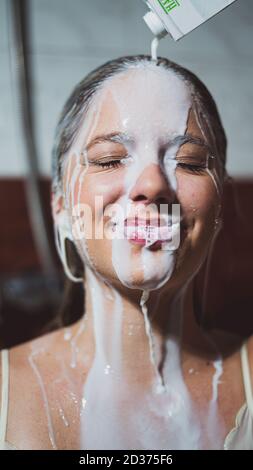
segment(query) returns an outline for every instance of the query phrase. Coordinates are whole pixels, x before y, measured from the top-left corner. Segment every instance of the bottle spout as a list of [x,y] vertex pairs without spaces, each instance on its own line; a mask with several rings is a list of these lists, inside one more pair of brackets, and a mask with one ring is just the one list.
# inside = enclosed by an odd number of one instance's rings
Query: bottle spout
[[166,30],[164,25],[157,14],[156,13],[152,11],[148,11],[143,17],[144,20],[147,25],[154,35],[159,39],[160,39],[168,34],[168,31]]

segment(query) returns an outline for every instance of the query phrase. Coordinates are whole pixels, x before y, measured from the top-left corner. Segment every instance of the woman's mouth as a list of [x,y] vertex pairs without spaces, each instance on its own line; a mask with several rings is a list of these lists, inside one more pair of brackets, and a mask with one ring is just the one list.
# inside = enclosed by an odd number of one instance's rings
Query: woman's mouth
[[163,243],[171,241],[172,237],[172,224],[165,223],[164,221],[160,219],[148,220],[136,218],[137,219],[126,219],[124,225],[124,235],[131,243],[142,246],[151,247],[155,249],[161,248]]

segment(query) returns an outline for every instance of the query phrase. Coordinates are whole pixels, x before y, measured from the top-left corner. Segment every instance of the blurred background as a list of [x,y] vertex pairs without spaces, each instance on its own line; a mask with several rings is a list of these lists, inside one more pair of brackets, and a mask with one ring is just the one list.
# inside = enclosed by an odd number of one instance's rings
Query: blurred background
[[[91,70],[106,61],[119,56],[140,53],[149,53],[152,35],[142,19],[148,8],[142,0],[0,0],[0,136],[1,142],[0,175],[0,347],[16,344],[42,332],[55,318],[63,315],[62,302],[63,297],[69,313],[66,322],[75,320],[83,311],[82,294],[77,286],[66,286],[54,249],[50,203],[50,172],[53,137],[58,116],[66,99],[74,86]],[[251,0],[237,0],[236,2],[177,43],[167,37],[161,41],[157,55],[168,57],[193,71],[204,81],[216,100],[228,138],[228,171],[233,179],[227,186],[225,193],[225,213],[224,228],[218,238],[208,280],[209,296],[204,315],[208,324],[239,331],[245,335],[253,331],[252,309],[253,305],[252,273],[253,259],[253,227],[251,206],[253,199],[252,111],[253,84],[253,9]],[[202,310],[199,295],[203,285],[204,267],[196,285],[196,308]]]

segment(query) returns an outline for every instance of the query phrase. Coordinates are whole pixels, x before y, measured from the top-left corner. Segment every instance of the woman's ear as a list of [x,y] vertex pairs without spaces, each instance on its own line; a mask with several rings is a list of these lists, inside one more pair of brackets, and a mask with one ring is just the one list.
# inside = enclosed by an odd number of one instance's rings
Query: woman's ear
[[62,194],[57,195],[52,193],[51,204],[54,223],[55,237],[56,247],[64,269],[66,276],[73,282],[83,282],[84,272],[83,266],[78,254],[75,246],[73,241],[73,237],[68,213],[64,203],[64,199]]
[[51,193],[51,203],[52,213],[54,221],[56,221],[60,214],[64,209],[64,199],[62,194]]

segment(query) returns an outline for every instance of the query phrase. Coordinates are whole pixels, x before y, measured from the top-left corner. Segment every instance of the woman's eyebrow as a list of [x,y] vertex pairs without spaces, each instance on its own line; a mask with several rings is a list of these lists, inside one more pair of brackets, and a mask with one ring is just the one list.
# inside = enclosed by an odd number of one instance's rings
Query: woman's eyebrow
[[86,147],[86,151],[87,151],[93,146],[100,143],[107,142],[113,142],[123,144],[127,142],[129,142],[128,143],[133,141],[133,138],[127,134],[119,132],[111,132],[113,133],[99,135],[93,138]]
[[[113,142],[123,144],[130,143],[134,143],[134,138],[129,135],[125,133],[119,132],[113,132],[111,133],[98,135],[93,138],[86,147],[86,152],[92,147],[97,144],[108,142]],[[189,143],[201,146],[211,151],[211,147],[201,138],[188,133],[183,135],[178,135],[170,139],[166,142],[166,146],[169,145],[176,145],[180,146]]]
[[171,140],[168,141],[168,145],[179,145],[179,146],[189,143],[201,146],[211,151],[211,148],[206,141],[205,141],[201,138],[197,136],[195,136],[191,134],[183,134],[185,135],[180,135],[176,136]]

